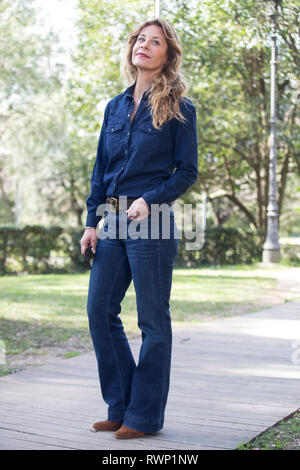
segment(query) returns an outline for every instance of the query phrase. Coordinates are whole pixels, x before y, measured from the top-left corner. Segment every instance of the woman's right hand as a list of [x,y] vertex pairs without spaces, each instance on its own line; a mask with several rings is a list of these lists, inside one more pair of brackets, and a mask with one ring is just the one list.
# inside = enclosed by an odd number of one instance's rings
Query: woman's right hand
[[81,254],[84,255],[85,251],[89,244],[91,244],[93,253],[95,254],[96,252],[96,246],[98,239],[97,235],[96,228],[86,228],[82,237],[80,241],[81,249]]

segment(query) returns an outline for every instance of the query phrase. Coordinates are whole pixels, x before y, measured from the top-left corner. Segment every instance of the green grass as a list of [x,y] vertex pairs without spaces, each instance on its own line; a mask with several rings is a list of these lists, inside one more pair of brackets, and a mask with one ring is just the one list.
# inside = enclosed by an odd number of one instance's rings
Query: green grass
[[238,450],[300,450],[300,410],[298,410],[277,423],[246,444],[242,443],[238,446]]
[[[89,277],[89,273],[71,275],[63,274],[13,276],[0,276],[0,338],[5,344],[5,364],[0,362],[0,375],[5,375],[35,365],[41,364],[50,359],[73,357],[85,351],[92,350],[92,343],[89,335],[86,305]],[[257,264],[248,266],[230,266],[195,269],[174,269],[170,307],[173,324],[179,324],[183,322],[196,323],[203,321],[212,321],[221,317],[251,313],[279,303],[295,300],[300,300],[299,287],[295,280],[299,279],[300,267],[288,267],[281,265],[267,268]],[[257,441],[239,445],[240,450],[253,448],[276,449],[294,445],[300,439],[299,414],[282,423],[280,430],[273,428],[267,431],[268,434],[259,436]],[[121,316],[125,330],[129,338],[140,334],[137,324],[136,304],[134,287],[132,282],[122,303]]]
[[64,354],[64,357],[67,358],[75,357],[79,355],[80,355],[80,351],[75,351],[73,352],[68,352]]
[[[8,276],[0,277],[0,339],[4,340],[6,351],[6,363],[1,374],[16,371],[28,366],[41,363],[49,356],[60,356],[65,357],[65,353],[81,352],[92,349],[86,312],[86,305],[89,277],[89,273],[81,274],[63,274]],[[276,271],[256,265],[227,267],[192,269],[174,269],[171,302],[171,314],[173,323],[206,321],[226,316],[250,313],[295,298],[295,294],[286,284],[281,288],[276,278],[278,274],[292,268],[277,266]],[[132,282],[122,303],[121,317],[129,338],[140,334],[137,325],[136,300],[133,283]]]

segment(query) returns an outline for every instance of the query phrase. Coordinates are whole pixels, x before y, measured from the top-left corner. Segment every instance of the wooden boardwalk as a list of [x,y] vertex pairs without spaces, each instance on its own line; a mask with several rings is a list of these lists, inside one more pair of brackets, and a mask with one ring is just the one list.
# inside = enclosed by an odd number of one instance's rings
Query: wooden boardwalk
[[[106,419],[106,406],[100,397],[94,352],[68,359],[59,359],[55,363],[33,368],[0,378],[0,449],[86,449],[107,450],[122,449],[163,450],[186,449],[191,450],[214,449],[235,449],[242,441],[246,442],[298,408],[300,404],[300,365],[292,361],[293,347],[300,348],[300,303],[286,303],[256,313],[222,319],[173,329],[173,354],[170,392],[166,412],[165,428],[158,433],[138,439],[125,441],[116,439],[112,433],[90,432],[93,420]],[[136,360],[141,340],[133,340],[131,344]]]

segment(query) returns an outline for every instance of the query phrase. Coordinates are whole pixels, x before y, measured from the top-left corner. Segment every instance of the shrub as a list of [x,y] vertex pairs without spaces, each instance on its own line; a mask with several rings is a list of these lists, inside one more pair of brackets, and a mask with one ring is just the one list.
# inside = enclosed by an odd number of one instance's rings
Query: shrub
[[260,243],[258,235],[252,232],[243,232],[237,229],[231,228],[216,227],[214,228],[208,228],[205,232],[205,241],[203,247],[198,250],[186,250],[185,245],[186,239],[179,239],[178,250],[178,254],[175,261],[175,266],[181,266],[194,267],[202,265],[224,265],[245,264],[252,263],[261,259],[262,253],[262,247]]
[[[24,272],[35,273],[68,272],[70,273],[84,271],[79,243],[83,233],[83,227],[69,227],[53,226],[47,227],[39,225],[28,225],[20,228],[10,226],[0,227],[0,273],[4,274]],[[185,243],[194,241],[183,238],[178,240],[178,253],[175,260],[175,267],[194,267],[206,265],[224,265],[249,264],[261,260],[263,247],[258,233],[232,228],[215,227],[206,229],[205,236],[205,243],[201,249],[187,251]],[[298,259],[299,251],[291,250],[288,255],[282,248],[282,254],[291,257],[291,261]]]

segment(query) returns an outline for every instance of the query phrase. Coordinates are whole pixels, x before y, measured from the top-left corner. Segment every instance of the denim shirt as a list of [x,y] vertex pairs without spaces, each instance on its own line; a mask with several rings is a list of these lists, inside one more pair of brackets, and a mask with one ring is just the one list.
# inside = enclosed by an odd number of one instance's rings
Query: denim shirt
[[184,194],[189,187],[197,180],[198,172],[198,154],[196,120],[196,110],[191,101],[186,97],[180,103],[180,111],[186,119],[185,123],[173,118],[164,123],[160,129],[155,129],[152,123],[151,111],[148,102],[148,96],[149,90],[145,91],[131,124],[130,117],[134,108],[134,101],[133,94],[135,83],[120,94],[114,97],[107,103],[99,139],[96,158],[91,179],[91,192],[86,200],[87,210],[86,226],[96,227],[101,218],[96,212],[98,205],[103,204],[108,196],[126,196],[130,198],[143,198],[151,209],[151,204],[171,203]]

